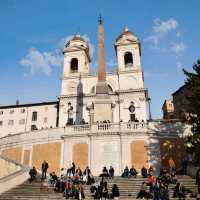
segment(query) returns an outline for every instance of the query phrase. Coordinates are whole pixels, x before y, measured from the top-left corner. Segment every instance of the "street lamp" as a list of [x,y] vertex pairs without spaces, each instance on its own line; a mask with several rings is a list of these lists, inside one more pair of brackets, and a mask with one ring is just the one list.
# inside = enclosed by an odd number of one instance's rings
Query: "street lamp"
[[151,98],[149,96],[147,99],[148,103],[149,113],[149,120],[152,120],[151,111]]

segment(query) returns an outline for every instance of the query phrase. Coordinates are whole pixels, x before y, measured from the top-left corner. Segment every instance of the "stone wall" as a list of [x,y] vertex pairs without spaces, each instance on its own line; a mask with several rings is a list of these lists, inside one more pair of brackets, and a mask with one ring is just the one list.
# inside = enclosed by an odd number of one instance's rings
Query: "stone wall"
[[24,150],[23,164],[28,166],[30,163],[30,150]]
[[131,157],[132,165],[134,165],[134,166],[139,173],[141,169],[144,166],[148,168],[149,167],[148,160],[147,144],[146,143],[144,140],[139,140],[137,141],[133,141],[131,144]]
[[22,147],[15,147],[13,148],[3,149],[1,154],[5,157],[6,157],[19,163],[21,163],[22,155]]
[[75,144],[73,147],[73,161],[76,165],[78,168],[78,166],[82,169],[80,170],[84,170],[86,167],[87,165],[88,167],[88,144],[84,143],[79,143],[81,144]]
[[52,172],[53,171],[57,173],[60,172],[61,164],[61,143],[57,142],[55,143],[35,144],[34,144],[32,148],[32,165],[36,167],[37,169],[41,170],[41,163],[45,160],[47,161],[49,165],[49,169],[48,172]]

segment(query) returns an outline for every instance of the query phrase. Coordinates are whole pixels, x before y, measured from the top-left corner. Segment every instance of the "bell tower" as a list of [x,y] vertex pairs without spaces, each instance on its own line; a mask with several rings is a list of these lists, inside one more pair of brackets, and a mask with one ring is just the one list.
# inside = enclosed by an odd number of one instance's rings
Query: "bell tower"
[[141,52],[140,42],[138,38],[136,37],[134,33],[130,32],[127,27],[126,27],[122,33],[120,34],[116,40],[115,45],[115,49],[117,57],[118,63],[118,70],[121,71],[137,70],[141,70],[141,64],[140,60]]
[[89,72],[89,64],[91,61],[91,59],[89,53],[89,47],[86,41],[78,34],[76,34],[71,40],[67,42],[63,51],[64,57],[64,64],[63,75],[64,77],[73,76],[78,76],[81,74],[88,74]]

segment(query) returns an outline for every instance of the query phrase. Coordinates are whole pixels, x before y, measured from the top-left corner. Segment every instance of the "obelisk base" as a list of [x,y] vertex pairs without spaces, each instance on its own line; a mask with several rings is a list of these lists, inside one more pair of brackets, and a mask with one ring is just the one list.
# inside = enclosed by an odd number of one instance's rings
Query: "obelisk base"
[[112,110],[112,100],[108,98],[102,98],[102,95],[101,98],[98,98],[98,95],[96,99],[94,102],[94,123],[101,122],[111,122],[113,121]]
[[108,94],[108,86],[106,82],[107,81],[98,81],[96,86],[96,90],[97,98],[99,97],[97,96],[102,96],[106,98],[107,98]]

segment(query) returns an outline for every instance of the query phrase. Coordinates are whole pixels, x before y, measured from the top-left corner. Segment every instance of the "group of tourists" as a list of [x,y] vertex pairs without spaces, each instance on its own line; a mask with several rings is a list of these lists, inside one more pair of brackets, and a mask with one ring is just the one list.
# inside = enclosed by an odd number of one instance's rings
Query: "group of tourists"
[[108,190],[108,181],[107,177],[102,176],[101,180],[98,181],[98,180],[93,184],[92,185],[90,189],[91,192],[93,197],[95,197],[93,198],[97,200],[106,199],[118,199],[120,195],[119,189],[117,185],[118,184],[113,184],[111,191]]
[[100,177],[111,178],[111,180],[114,176],[114,169],[111,165],[109,169],[109,170],[105,167],[103,167],[102,172],[99,176]]
[[141,175],[143,172],[143,177],[147,180],[143,182],[141,186],[141,188],[137,196],[137,199],[142,199],[142,198],[146,199],[163,200],[168,200],[169,198],[169,192],[168,188],[169,184],[175,184],[177,180],[176,181],[175,172],[175,164],[173,160],[170,160],[171,164],[173,161],[174,165],[173,166],[171,165],[169,169],[170,170],[160,169],[160,173],[158,177],[155,177],[153,168],[151,165],[150,168],[147,170],[144,166],[141,170]]
[[[127,165],[124,169],[124,170],[121,176],[127,178],[134,177],[136,178],[138,173],[134,166],[133,166],[129,169]],[[147,169],[144,165],[141,169],[141,174],[143,178],[147,178],[148,176],[148,172],[149,174],[152,173],[153,169],[153,168],[151,165],[147,171]]]
[[[57,176],[55,172],[51,172],[47,177],[47,171],[49,167],[48,163],[44,160],[41,166],[42,175],[41,180],[41,185],[40,189],[44,191],[48,191],[52,189],[56,192],[63,193],[63,196],[67,199],[75,199],[80,200],[85,199],[84,187],[82,186],[85,184],[89,186],[90,190],[91,193],[94,198],[95,199],[99,200],[103,198],[105,199],[109,198],[110,199],[115,199],[119,197],[119,189],[117,185],[113,184],[111,192],[109,192],[107,179],[112,179],[114,176],[114,169],[111,165],[108,171],[106,167],[103,168],[102,172],[97,180],[95,180],[93,176],[89,167],[87,166],[83,171],[79,168],[81,167],[76,167],[75,163],[72,163],[72,165],[66,169],[62,168],[60,174],[60,176]],[[29,172],[30,177],[29,181],[30,183],[36,179],[38,173],[35,167],[33,167]]]
[[[83,172],[80,167],[76,167],[75,163],[72,163],[71,166],[66,169],[62,168],[59,176],[57,176],[55,172],[50,173],[47,177],[47,171],[49,167],[48,163],[44,160],[41,166],[42,175],[41,180],[41,190],[47,190],[52,189],[56,192],[61,192],[66,199],[85,199],[85,194],[83,185],[87,185],[90,189],[91,194],[93,198],[98,200],[107,199],[118,199],[120,195],[119,189],[117,184],[113,184],[112,179],[114,178],[115,172],[114,168],[111,165],[107,170],[107,167],[103,167],[102,172],[97,178],[94,178],[88,165]],[[152,166],[147,169],[144,165],[141,169],[140,173],[144,180],[141,186],[140,190],[137,195],[137,199],[144,199],[165,200],[169,200],[169,185],[171,184],[175,185],[173,195],[174,198],[185,199],[188,192],[192,192],[186,189],[183,184],[177,181],[176,174],[176,166],[174,161],[171,157],[168,161],[169,168],[165,169],[161,168],[160,171],[159,176],[154,176],[154,170]],[[125,178],[137,177],[138,173],[135,167],[133,165],[130,169],[126,165],[121,176]],[[29,181],[30,183],[36,179],[38,173],[35,167],[34,167],[29,171],[30,177]],[[196,183],[198,186],[198,192],[200,195],[200,168],[196,175]],[[108,183],[112,183],[111,190],[108,190]]]
[[[190,192],[191,196],[191,197],[196,196],[190,190],[186,189],[184,185],[182,183],[178,182],[176,175],[176,166],[174,161],[171,156],[168,161],[169,168],[165,169],[161,168],[159,176],[155,177],[153,174],[153,170],[152,166],[148,171],[146,181],[143,182],[141,186],[140,190],[137,196],[137,199],[144,199],[165,200],[169,200],[169,185],[171,184],[175,185],[173,193],[173,198],[177,198],[181,200],[186,199],[186,197]],[[199,181],[199,194],[200,192],[200,169],[196,179],[198,183],[198,179]],[[144,170],[144,171],[146,175],[146,170],[142,169],[141,172]]]

